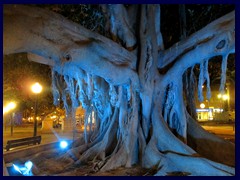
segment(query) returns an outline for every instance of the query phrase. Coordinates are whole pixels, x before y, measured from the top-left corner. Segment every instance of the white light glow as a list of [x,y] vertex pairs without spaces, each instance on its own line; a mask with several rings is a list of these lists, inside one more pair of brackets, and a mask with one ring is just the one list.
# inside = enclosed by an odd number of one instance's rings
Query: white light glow
[[209,112],[209,109],[196,109],[196,112]]
[[25,163],[23,167],[18,167],[17,165],[13,164],[14,169],[20,173],[21,174],[25,176],[31,176],[32,174],[31,170],[33,165],[34,164],[30,161],[29,161],[25,162]]
[[201,103],[200,106],[201,108],[205,108],[205,104],[203,103]]
[[13,102],[10,102],[8,105],[9,109],[14,109],[16,106],[17,105]]
[[224,95],[222,96],[223,100],[226,100],[230,97],[228,95]]
[[57,117],[56,115],[52,116],[49,118],[53,119]]
[[34,84],[34,86],[33,84],[31,88],[33,92],[37,94],[41,92],[42,91],[42,87],[38,82]]
[[8,112],[16,107],[16,103],[12,102],[11,102],[5,107],[3,107],[3,114],[4,114]]
[[65,148],[69,145],[68,144],[66,141],[61,141],[60,143],[60,147],[64,149]]
[[22,174],[22,173],[19,168],[19,167],[13,164],[14,169],[17,171],[21,174]]
[[28,161],[25,163],[25,167],[27,167],[27,169],[31,169],[33,165],[34,164],[30,161]]
[[8,107],[4,107],[3,110],[3,114],[7,113],[10,109]]

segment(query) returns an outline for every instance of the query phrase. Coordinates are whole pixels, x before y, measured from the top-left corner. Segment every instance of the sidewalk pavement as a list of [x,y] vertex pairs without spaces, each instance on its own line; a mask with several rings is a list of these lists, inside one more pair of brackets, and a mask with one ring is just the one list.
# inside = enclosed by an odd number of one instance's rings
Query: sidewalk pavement
[[[33,127],[29,126],[17,126],[13,128],[13,134],[11,137],[11,127],[3,128],[3,150],[6,151],[5,148],[8,140],[20,139],[21,138],[32,137],[33,135]],[[41,136],[41,144],[48,144],[54,142],[56,142],[63,139],[68,140],[72,140],[73,138],[73,133],[71,132],[64,132],[59,128],[53,128],[51,133],[42,133],[41,131],[41,127],[38,127],[37,132],[37,136]],[[77,134],[76,132],[75,137],[76,138],[80,137],[83,132],[79,127],[77,130]],[[22,147],[19,147],[15,149],[19,149]]]
[[[4,151],[8,140],[18,139],[28,137],[32,137],[33,135],[33,125],[29,125],[25,126],[17,126],[13,128],[13,134],[11,137],[11,129],[8,125],[7,129],[3,128],[3,147]],[[73,133],[71,132],[67,132],[69,133],[64,132],[59,128],[53,128],[51,133],[42,133],[41,128],[42,127],[38,127],[37,131],[37,135],[41,135],[42,139],[40,144],[48,144],[54,142],[56,142],[62,139],[72,140],[73,138]],[[225,124],[220,126],[202,125],[202,127],[210,132],[215,134],[221,137],[229,139],[235,139],[235,129],[233,129],[233,125]],[[77,138],[81,136],[83,132],[84,131],[79,128],[81,127],[77,127],[77,132],[75,136]]]

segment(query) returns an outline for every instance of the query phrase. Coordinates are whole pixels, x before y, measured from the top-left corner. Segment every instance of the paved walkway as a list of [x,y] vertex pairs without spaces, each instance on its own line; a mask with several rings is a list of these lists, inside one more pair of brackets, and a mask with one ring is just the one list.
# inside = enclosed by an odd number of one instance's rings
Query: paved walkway
[[203,128],[211,133],[212,133],[227,140],[230,140],[231,142],[235,142],[235,126],[232,124],[226,124],[224,125],[218,125],[220,126],[213,125],[215,126],[208,125],[204,125],[202,126]]
[[[11,127],[3,128],[3,150],[6,145],[8,140],[10,140],[28,137],[32,137],[33,135],[33,127],[30,125],[26,126],[17,126],[13,128],[13,135],[11,136]],[[41,131],[41,127],[38,127],[37,131],[37,135],[41,135],[42,138],[41,143],[42,144],[46,144],[59,141],[59,140],[64,139],[69,139],[69,140],[73,139],[73,135],[72,132],[64,132],[59,128],[53,128],[51,133],[42,133]],[[80,137],[82,133],[82,132],[79,127],[77,134],[76,132],[76,137]],[[16,149],[20,149],[22,147],[19,147]]]
[[[11,127],[3,128],[3,150],[8,140],[23,138],[28,137],[32,137],[33,135],[33,125],[28,125],[26,126],[17,126],[13,128],[13,134],[11,137]],[[72,132],[67,133],[62,131],[60,128],[53,128],[51,133],[42,133],[41,131],[41,127],[38,127],[37,131],[37,135],[41,135],[42,139],[41,144],[46,144],[58,141],[62,139],[69,139],[69,140],[73,139],[73,135]],[[202,127],[210,132],[227,139],[235,139],[235,130],[232,125],[225,124],[227,125],[203,125]],[[76,133],[76,137],[80,137],[81,136],[83,131],[78,126],[78,132]]]

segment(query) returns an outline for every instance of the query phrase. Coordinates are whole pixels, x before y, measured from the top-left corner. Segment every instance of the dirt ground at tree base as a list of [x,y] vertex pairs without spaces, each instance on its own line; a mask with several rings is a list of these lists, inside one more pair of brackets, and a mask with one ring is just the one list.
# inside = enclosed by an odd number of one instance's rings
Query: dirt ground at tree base
[[[149,169],[143,168],[139,166],[135,166],[130,168],[122,167],[117,168],[113,170],[103,172],[99,171],[97,172],[92,169],[92,167],[88,166],[81,166],[83,167],[73,168],[73,169],[63,173],[52,175],[55,176],[155,176],[153,175],[157,173],[157,170],[155,169]],[[185,172],[170,172],[165,176],[185,176],[190,175],[189,173]]]
[[99,172],[94,171],[92,167],[90,166],[81,166],[83,167],[71,168],[73,169],[66,172],[58,174],[55,174],[55,176],[145,176],[150,175],[152,176],[154,174],[149,174],[152,172],[149,172],[150,170],[145,169],[138,166],[137,166],[130,168],[121,167],[116,169],[104,172],[98,171]]

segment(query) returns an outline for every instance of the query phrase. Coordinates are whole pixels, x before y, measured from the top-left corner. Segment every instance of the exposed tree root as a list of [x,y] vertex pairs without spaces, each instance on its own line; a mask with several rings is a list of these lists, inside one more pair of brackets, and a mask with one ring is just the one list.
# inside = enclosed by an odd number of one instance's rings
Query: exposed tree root
[[228,165],[234,167],[235,165],[235,144],[229,141],[223,139],[212,134],[205,130],[193,119],[192,119],[189,115],[187,125],[188,123],[188,132],[187,130],[188,136],[188,145],[191,147],[201,155],[205,157],[214,161]]
[[182,172],[186,172],[193,176],[231,176],[235,174],[235,169],[231,167],[216,163],[211,161],[204,158],[191,156],[182,155],[173,153],[169,152],[171,153],[168,153],[164,154],[163,160],[160,161],[159,165],[160,169],[156,175],[165,175],[168,173],[177,171]]
[[[127,153],[123,145],[119,150],[118,152],[111,156],[111,158],[109,160],[101,169],[102,172],[105,171],[118,168],[118,167],[125,166],[127,161]],[[122,158],[119,158],[120,157]]]

